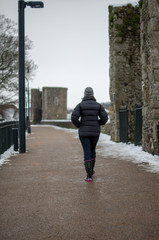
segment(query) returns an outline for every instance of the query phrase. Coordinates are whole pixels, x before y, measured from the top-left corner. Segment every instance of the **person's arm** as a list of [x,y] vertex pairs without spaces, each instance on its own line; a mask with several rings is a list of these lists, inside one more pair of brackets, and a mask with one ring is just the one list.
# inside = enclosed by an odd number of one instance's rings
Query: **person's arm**
[[80,104],[78,104],[73,111],[71,116],[71,120],[74,125],[78,128],[79,128],[80,124],[79,118],[80,116]]
[[108,120],[108,115],[103,106],[101,104],[100,106],[99,116],[100,118],[99,123],[100,125],[104,125]]

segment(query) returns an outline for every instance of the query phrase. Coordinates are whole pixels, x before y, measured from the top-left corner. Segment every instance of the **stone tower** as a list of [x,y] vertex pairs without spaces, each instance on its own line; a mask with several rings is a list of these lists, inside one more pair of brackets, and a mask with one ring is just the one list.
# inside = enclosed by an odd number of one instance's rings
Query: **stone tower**
[[32,123],[35,124],[40,123],[42,118],[42,95],[39,89],[31,89],[31,115]]
[[142,110],[143,117],[142,144],[143,150],[150,152],[150,153],[159,155],[159,133],[157,123],[159,119],[159,0],[142,0],[141,17],[141,54],[142,74],[143,96],[143,112]]
[[42,94],[42,119],[45,120],[63,119],[67,119],[67,88],[55,87],[43,87]]
[[142,104],[142,146],[143,150],[153,154],[159,155],[159,23],[159,0],[140,0],[138,6],[134,7],[130,4],[124,7],[109,7],[110,39],[110,96],[112,105],[111,120],[111,138],[115,141],[119,141],[119,109],[124,105],[127,107],[129,114],[128,126],[130,130],[129,135],[130,141],[134,135],[130,134],[133,133],[133,112],[134,106]]
[[133,141],[134,137],[134,110],[136,105],[142,105],[141,76],[140,53],[140,15],[139,8],[129,4],[121,7],[117,7],[109,6],[109,28],[110,50],[110,90],[111,108],[112,108],[110,117],[111,123],[111,138],[113,141],[120,142],[119,116],[119,109],[127,109],[128,113],[128,137],[129,141]]

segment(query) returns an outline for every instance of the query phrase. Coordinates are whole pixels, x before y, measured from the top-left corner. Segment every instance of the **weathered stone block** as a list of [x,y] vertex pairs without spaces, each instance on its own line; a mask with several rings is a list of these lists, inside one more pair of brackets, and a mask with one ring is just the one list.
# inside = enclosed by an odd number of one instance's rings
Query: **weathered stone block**
[[155,101],[151,101],[150,103],[150,107],[152,107],[154,109],[158,109],[159,106],[158,101],[153,102]]
[[153,73],[154,79],[154,81],[159,81],[159,70],[158,69],[154,69]]
[[122,37],[116,37],[115,40],[116,43],[122,43]]
[[150,44],[151,48],[154,48],[159,46],[159,31],[153,31],[153,34],[150,35]]
[[123,19],[121,18],[117,18],[117,21],[116,19],[115,24],[122,25],[123,23]]
[[156,17],[151,18],[148,24],[148,33],[152,32],[153,31],[159,31],[159,17],[158,16]]
[[114,44],[114,46],[113,46],[116,53],[117,51],[118,55],[120,52],[120,54],[124,53],[126,56],[128,54],[129,44],[130,43],[125,42],[121,44]]
[[156,47],[151,49],[151,53],[153,57],[158,57],[159,55],[159,45],[157,46]]
[[159,69],[159,56],[157,57],[153,57],[152,60],[152,68],[155,69]]
[[159,5],[157,0],[148,0],[148,4],[149,8],[148,9],[150,18],[152,18],[158,16],[159,16]]
[[122,63],[126,63],[126,58],[123,56],[116,56],[116,58],[117,64]]
[[155,120],[159,120],[159,109],[153,109],[152,118]]
[[159,82],[154,82],[153,87],[153,96],[155,96],[158,101],[159,99]]

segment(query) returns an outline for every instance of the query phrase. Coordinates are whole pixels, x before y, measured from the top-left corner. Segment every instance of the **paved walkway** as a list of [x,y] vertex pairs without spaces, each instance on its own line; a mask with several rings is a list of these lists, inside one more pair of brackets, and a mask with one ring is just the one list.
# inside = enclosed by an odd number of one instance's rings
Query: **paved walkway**
[[32,127],[32,134],[27,137],[27,153],[18,155],[11,158],[10,164],[3,165],[0,169],[0,239],[5,240],[96,240],[159,240],[159,174],[154,174],[146,172],[143,168],[132,163],[115,159],[107,159],[97,156],[96,173],[93,183],[87,183],[83,180],[85,176],[85,172],[83,164],[83,153],[78,139],[74,138],[74,134],[48,127]]

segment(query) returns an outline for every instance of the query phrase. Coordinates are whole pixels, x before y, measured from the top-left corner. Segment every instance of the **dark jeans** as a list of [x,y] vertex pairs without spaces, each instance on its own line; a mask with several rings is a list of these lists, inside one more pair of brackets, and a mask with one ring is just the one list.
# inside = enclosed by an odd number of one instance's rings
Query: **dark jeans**
[[83,148],[84,154],[84,161],[88,160],[95,159],[96,155],[96,147],[99,137],[100,136],[94,136],[90,137],[79,137],[80,140]]

